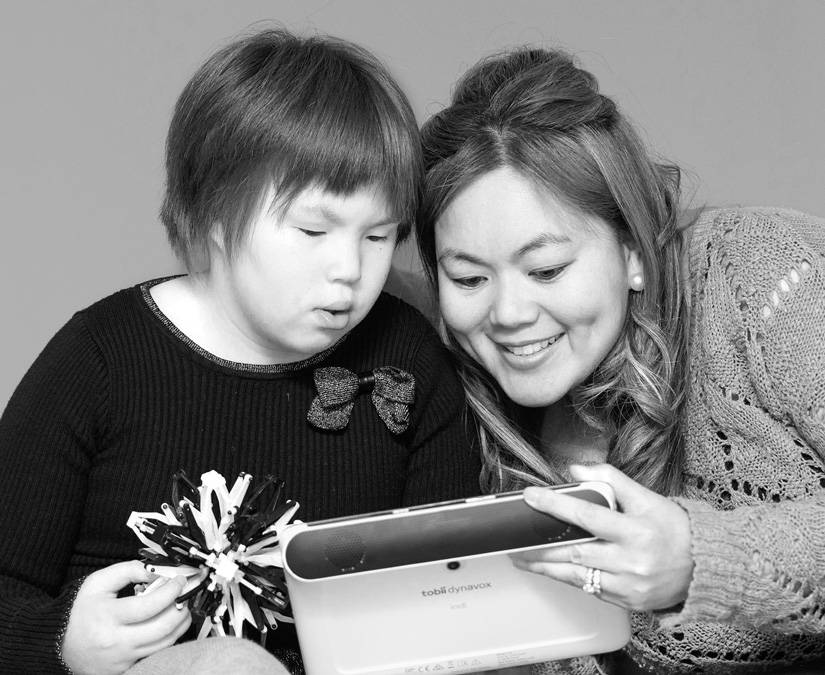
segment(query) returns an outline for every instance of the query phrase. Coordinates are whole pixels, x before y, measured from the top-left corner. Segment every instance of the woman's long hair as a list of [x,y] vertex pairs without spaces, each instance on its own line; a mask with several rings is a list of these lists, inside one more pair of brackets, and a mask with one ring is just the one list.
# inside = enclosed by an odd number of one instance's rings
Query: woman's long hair
[[[685,395],[687,330],[680,276],[680,238],[677,233],[680,172],[675,166],[654,162],[639,138],[612,100],[600,94],[593,75],[577,67],[567,53],[529,48],[491,57],[471,68],[458,83],[450,105],[427,121],[422,130],[426,173],[425,193],[416,228],[420,253],[430,280],[437,290],[435,224],[458,192],[482,175],[501,167],[511,167],[573,209],[599,218],[613,228],[618,239],[638,251],[644,268],[644,291],[631,292],[623,334],[594,373],[568,394],[578,414],[591,426],[611,436],[608,461],[639,482],[665,495],[680,492],[683,448],[679,419]],[[530,483],[559,482],[559,473],[524,436],[517,421],[515,408],[488,374],[463,351],[446,329],[443,336],[457,357],[469,404],[478,424],[485,466],[482,480],[490,491],[513,489]]]

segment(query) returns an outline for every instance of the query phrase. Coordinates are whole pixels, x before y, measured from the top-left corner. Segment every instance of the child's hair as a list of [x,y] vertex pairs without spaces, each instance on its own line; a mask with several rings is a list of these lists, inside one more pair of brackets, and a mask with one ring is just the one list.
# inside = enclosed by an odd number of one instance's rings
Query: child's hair
[[[653,162],[635,131],[610,99],[599,93],[594,75],[577,67],[568,55],[560,51],[526,48],[484,60],[469,70],[458,83],[450,105],[427,122],[422,129],[426,177],[422,208],[417,224],[420,253],[431,281],[436,286],[435,223],[460,190],[482,175],[499,167],[511,167],[575,210],[598,217],[612,227],[618,239],[637,249],[644,267],[645,290],[631,293],[623,334],[592,376],[569,394],[580,416],[612,436],[608,460],[642,483],[662,493],[679,492],[683,446],[678,420],[686,384],[686,330],[680,278],[680,240],[676,232],[679,191],[679,168]],[[520,436],[506,398],[489,375],[462,352],[453,336],[445,335],[461,361],[460,371],[480,429],[487,487],[506,490],[540,478],[551,482],[559,478],[541,455]]]
[[417,124],[408,100],[385,68],[369,52],[351,43],[326,36],[298,37],[284,30],[271,29],[243,37],[213,54],[189,81],[178,99],[166,142],[166,191],[160,214],[173,249],[191,272],[208,265],[208,239],[213,226],[220,224],[227,253],[230,257],[248,230],[250,222],[273,187],[277,209],[286,209],[301,190],[314,185],[337,194],[348,194],[363,187],[376,186],[384,195],[394,218],[400,219],[399,242],[408,234],[420,198],[421,154]]

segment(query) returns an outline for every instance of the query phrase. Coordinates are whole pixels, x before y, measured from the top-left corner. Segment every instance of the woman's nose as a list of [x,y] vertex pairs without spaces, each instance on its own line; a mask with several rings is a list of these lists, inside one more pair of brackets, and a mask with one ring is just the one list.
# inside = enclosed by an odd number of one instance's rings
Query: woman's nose
[[538,317],[538,306],[528,289],[519,284],[511,282],[502,282],[498,284],[489,313],[490,321],[495,325],[507,328],[512,328],[530,324],[536,321]]

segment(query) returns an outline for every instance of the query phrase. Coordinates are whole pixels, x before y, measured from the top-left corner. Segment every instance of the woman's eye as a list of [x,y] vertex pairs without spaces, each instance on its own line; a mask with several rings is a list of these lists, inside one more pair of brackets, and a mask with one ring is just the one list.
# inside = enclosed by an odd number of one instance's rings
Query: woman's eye
[[307,228],[298,228],[300,231],[309,237],[318,237],[326,233],[324,231],[305,229]]
[[389,239],[387,235],[370,235],[366,237],[369,241],[376,242],[385,242]]
[[550,281],[554,279],[564,270],[566,266],[561,266],[557,267],[534,270],[529,273],[534,277],[541,281]]
[[467,277],[456,278],[452,279],[453,283],[458,286],[465,289],[474,289],[480,286],[485,280],[485,278],[481,276],[469,276]]

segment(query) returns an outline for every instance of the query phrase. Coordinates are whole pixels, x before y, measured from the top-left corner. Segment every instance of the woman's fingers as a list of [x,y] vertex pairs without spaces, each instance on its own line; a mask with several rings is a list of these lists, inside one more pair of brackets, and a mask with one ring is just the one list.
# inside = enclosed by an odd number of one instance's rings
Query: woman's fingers
[[581,588],[586,582],[587,567],[571,563],[559,562],[549,562],[541,560],[531,560],[520,558],[514,558],[513,563],[517,568],[534,573],[541,574],[550,578]]
[[[564,562],[549,562],[537,560],[531,561],[514,558],[513,562],[516,567],[529,572],[543,575],[557,581],[582,589],[588,581],[588,566]],[[619,584],[616,576],[599,568],[594,567],[593,569],[599,569],[599,578],[600,592],[595,596],[602,600],[623,606],[618,596]]]
[[669,500],[651,491],[631,479],[610,464],[587,466],[570,466],[571,473],[578,481],[599,481],[609,484],[613,490],[619,510],[615,511],[549,488],[528,487],[524,491],[524,499],[531,507],[573,524],[604,540],[632,542],[640,535],[633,516],[641,515],[667,507]]
[[608,569],[616,572],[623,571],[621,548],[603,541],[597,541],[578,544],[566,544],[516,553],[511,555],[512,560],[521,560],[527,562],[567,563],[583,566],[597,567],[601,569]]
[[626,513],[631,513],[647,506],[651,503],[664,499],[663,497],[641,485],[610,464],[599,464],[595,465],[570,465],[571,476],[578,481],[599,481],[609,484],[612,488],[620,509]]
[[549,488],[528,487],[524,491],[524,501],[533,508],[579,527],[602,539],[613,540],[622,530],[622,515],[610,509],[560,492]]

